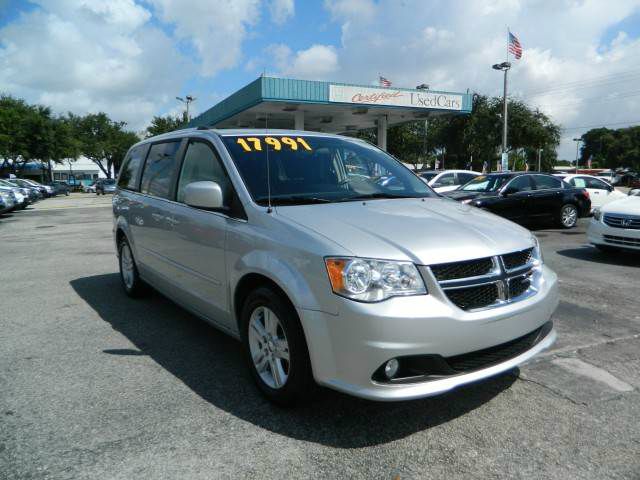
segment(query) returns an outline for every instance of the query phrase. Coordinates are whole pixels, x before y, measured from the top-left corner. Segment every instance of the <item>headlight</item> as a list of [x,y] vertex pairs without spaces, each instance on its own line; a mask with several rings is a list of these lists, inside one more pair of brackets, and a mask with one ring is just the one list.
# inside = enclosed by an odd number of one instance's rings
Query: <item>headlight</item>
[[602,212],[600,208],[595,208],[593,211],[593,217],[596,221],[600,221],[602,217]]
[[542,264],[544,260],[542,250],[539,241],[537,237],[533,236],[534,246],[533,254],[534,260],[537,265],[542,265]]
[[427,293],[422,277],[413,263],[359,258],[325,258],[326,266],[333,291],[337,294],[355,300],[366,302],[378,302],[394,296],[422,295]]

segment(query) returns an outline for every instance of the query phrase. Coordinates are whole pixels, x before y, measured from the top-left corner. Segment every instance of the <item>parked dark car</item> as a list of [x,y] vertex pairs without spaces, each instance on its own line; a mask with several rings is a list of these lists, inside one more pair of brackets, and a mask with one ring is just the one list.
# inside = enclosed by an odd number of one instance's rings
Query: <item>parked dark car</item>
[[48,184],[53,187],[56,195],[60,194],[69,195],[71,189],[69,185],[65,182],[61,181],[55,181]]
[[555,176],[537,173],[512,172],[482,175],[469,182],[457,190],[442,194],[467,204],[482,208],[516,222],[527,223],[534,221],[551,221],[564,228],[574,228],[578,218],[588,216],[592,205],[588,193],[585,189],[572,187]]
[[109,193],[113,194],[115,192],[116,184],[114,179],[100,179],[96,181],[95,188],[97,195]]

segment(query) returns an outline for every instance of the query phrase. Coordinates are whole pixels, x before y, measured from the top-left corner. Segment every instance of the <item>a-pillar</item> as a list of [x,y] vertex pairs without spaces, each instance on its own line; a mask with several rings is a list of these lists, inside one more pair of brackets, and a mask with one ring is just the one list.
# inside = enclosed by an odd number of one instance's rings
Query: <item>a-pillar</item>
[[386,151],[387,147],[387,115],[383,115],[378,118],[377,123],[377,139],[378,147]]
[[304,120],[304,111],[300,110],[296,110],[294,113],[294,129],[297,130],[303,130],[305,129]]

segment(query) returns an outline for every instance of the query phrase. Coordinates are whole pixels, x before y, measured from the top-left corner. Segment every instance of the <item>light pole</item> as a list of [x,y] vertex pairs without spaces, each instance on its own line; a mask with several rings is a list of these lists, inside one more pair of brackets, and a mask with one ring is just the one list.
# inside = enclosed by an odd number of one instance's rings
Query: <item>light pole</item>
[[576,175],[578,173],[579,153],[579,147],[582,140],[581,138],[575,138],[572,140],[576,142],[576,154],[575,171]]
[[184,114],[184,121],[187,122],[190,120],[189,113],[189,107],[190,103],[191,103],[197,99],[190,95],[188,95],[184,98],[180,97],[174,97],[179,101],[186,105],[186,110]]
[[503,63],[493,65],[492,68],[504,72],[503,102],[503,124],[502,147],[501,163],[503,172],[508,170],[507,141],[508,112],[507,105],[507,92],[508,88],[507,77],[507,73],[511,66],[510,62],[501,62]]
[[544,149],[540,148],[538,150],[538,167],[537,171],[540,172],[541,170],[541,155]]

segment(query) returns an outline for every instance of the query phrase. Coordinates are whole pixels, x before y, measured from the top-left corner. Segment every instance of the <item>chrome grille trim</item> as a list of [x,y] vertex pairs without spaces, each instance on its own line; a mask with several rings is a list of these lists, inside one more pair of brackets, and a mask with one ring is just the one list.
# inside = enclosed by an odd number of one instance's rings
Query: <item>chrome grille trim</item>
[[640,229],[640,216],[635,215],[613,214],[604,214],[603,218],[603,222],[607,225],[614,228],[633,229]]
[[[523,300],[538,293],[541,263],[535,256],[534,248],[531,248],[492,257],[493,268],[488,274],[478,276],[439,281],[434,271],[439,265],[428,266],[431,272],[449,301],[466,312],[471,312],[488,309]],[[484,305],[478,305],[478,296],[485,294],[487,290],[482,291],[479,287],[496,285],[496,291],[495,298],[488,299]],[[519,258],[526,262],[518,266]],[[475,260],[486,262],[486,257]],[[463,290],[467,290],[467,295],[461,294]],[[474,304],[471,309],[465,306]],[[464,261],[459,263],[468,263],[471,261]],[[528,282],[525,289],[524,281]],[[504,257],[508,257],[506,263]],[[520,286],[515,282],[521,282]],[[443,265],[453,265],[448,263]]]

